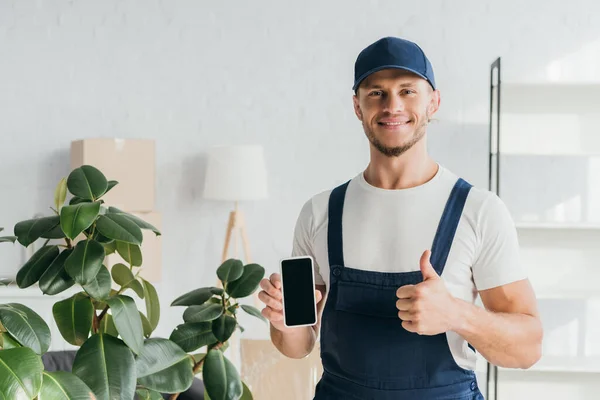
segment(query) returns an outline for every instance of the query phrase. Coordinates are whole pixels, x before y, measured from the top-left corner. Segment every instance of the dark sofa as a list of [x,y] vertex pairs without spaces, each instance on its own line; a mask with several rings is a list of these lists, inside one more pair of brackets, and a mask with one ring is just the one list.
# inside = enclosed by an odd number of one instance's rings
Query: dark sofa
[[[55,371],[64,371],[71,372],[72,366],[76,353],[75,351],[51,351],[42,356],[43,363],[46,371],[52,372]],[[195,378],[191,387],[185,392],[179,395],[178,400],[204,400],[204,385],[200,379]],[[163,399],[168,399],[170,395],[168,394],[163,394]]]

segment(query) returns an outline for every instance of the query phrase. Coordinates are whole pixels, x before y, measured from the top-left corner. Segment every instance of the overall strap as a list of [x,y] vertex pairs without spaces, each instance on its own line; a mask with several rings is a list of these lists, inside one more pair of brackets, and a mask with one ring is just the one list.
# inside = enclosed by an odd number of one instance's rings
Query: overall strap
[[342,219],[345,196],[348,185],[350,181],[349,181],[335,188],[330,194],[328,210],[328,231],[327,236],[329,265],[334,266],[332,265],[344,266],[342,229]]
[[462,213],[467,197],[472,186],[460,177],[456,183],[451,192],[439,223],[432,247],[431,263],[438,275],[441,275],[444,269]]

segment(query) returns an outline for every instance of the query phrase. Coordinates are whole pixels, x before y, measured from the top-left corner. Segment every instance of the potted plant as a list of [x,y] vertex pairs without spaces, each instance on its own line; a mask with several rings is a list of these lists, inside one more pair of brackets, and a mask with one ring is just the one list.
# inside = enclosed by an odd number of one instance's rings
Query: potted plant
[[[26,248],[38,240],[44,240],[43,244],[19,270],[16,277],[16,284],[23,289],[37,284],[43,294],[53,296],[73,287],[79,288],[72,296],[53,305],[53,318],[64,340],[78,348],[71,372],[45,372],[41,356],[49,350],[51,336],[47,323],[31,309],[19,303],[0,304],[0,398],[52,400],[73,399],[163,399],[161,394],[171,394],[171,400],[191,387],[195,374],[201,374],[207,399],[252,399],[252,395],[234,366],[223,354],[235,329],[243,330],[237,319],[239,309],[264,320],[258,309],[240,304],[237,300],[255,293],[265,269],[257,264],[244,265],[240,260],[227,260],[216,271],[223,287],[203,287],[185,294],[173,301],[172,306],[187,306],[183,314],[184,323],[178,326],[168,338],[151,337],[160,319],[160,302],[155,287],[140,276],[143,258],[140,246],[143,240],[142,230],[148,230],[159,236],[161,231],[138,217],[105,204],[102,197],[119,182],[106,180],[102,172],[92,166],[86,165],[73,170],[56,188],[53,215],[19,222],[14,227],[14,236],[0,236],[0,242],[17,242]],[[107,255],[118,252],[126,263],[117,263],[108,269],[106,265]],[[145,312],[138,310],[134,295],[145,301]],[[203,348],[204,352],[189,354]],[[72,194],[67,204],[67,193]]]

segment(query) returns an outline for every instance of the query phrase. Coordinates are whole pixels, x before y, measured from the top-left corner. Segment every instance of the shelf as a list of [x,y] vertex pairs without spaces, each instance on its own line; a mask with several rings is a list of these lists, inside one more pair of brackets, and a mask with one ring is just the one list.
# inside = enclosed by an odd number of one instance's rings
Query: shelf
[[545,223],[541,222],[517,222],[515,225],[517,229],[524,230],[596,230],[600,231],[600,223],[572,223],[568,222],[564,223],[552,222]]
[[533,113],[558,113],[562,114],[569,113],[598,113],[598,109],[595,105],[600,94],[600,85],[598,82],[580,83],[514,83],[502,82],[501,89],[502,113],[526,114]]
[[499,371],[522,373],[533,372],[549,372],[572,373],[600,373],[600,356],[586,358],[581,357],[548,356],[543,358],[535,365],[528,369],[514,369],[499,367]]
[[556,290],[552,292],[548,289],[537,289],[534,284],[534,290],[536,297],[538,301],[550,300],[554,300],[558,299],[563,300],[595,300],[600,299],[600,288],[595,291],[587,290],[582,290],[560,291]]

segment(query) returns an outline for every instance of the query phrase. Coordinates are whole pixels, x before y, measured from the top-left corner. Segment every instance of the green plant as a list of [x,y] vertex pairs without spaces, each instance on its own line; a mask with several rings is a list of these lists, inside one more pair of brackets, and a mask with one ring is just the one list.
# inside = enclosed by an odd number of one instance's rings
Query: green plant
[[[264,320],[256,308],[240,304],[237,300],[255,293],[265,269],[257,264],[244,265],[240,260],[229,259],[216,270],[224,288],[210,287],[197,289],[176,299],[172,306],[188,306],[183,315],[184,322],[173,331],[169,339],[151,337],[160,319],[160,302],[154,286],[140,276],[143,258],[140,246],[143,240],[142,230],[149,230],[160,236],[160,231],[140,218],[104,204],[103,196],[119,182],[107,180],[97,168],[86,165],[75,169],[58,184],[55,193],[54,215],[18,222],[14,228],[14,236],[0,237],[0,242],[17,242],[26,248],[38,240],[44,240],[43,244],[17,272],[16,283],[21,289],[37,284],[45,295],[56,295],[76,285],[82,289],[67,299],[56,302],[53,307],[54,319],[63,338],[78,349],[71,372],[44,372],[41,357],[50,347],[50,331],[45,321],[31,309],[19,303],[0,304],[0,399],[66,399],[134,399],[162,399],[161,393],[172,393],[172,400],[191,386],[195,374],[202,373],[207,395],[214,400],[253,399],[251,394],[233,365],[223,354],[235,329],[243,330],[236,319],[239,308]],[[107,256],[116,252],[129,264],[117,263],[109,270],[106,266]],[[144,300],[145,312],[140,312],[131,293]],[[205,347],[205,352],[193,355],[187,354]],[[72,196],[66,205],[68,191]]]

